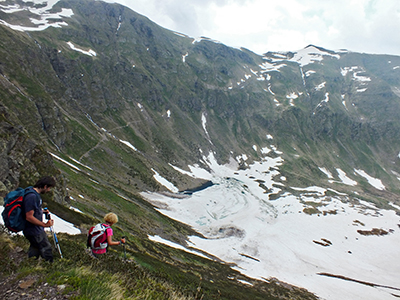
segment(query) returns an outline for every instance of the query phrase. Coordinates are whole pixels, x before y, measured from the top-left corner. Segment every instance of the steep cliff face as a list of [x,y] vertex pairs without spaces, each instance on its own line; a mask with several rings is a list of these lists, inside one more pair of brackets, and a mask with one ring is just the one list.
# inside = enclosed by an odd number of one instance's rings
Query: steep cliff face
[[65,199],[67,195],[64,184],[64,181],[59,170],[56,168],[50,155],[35,139],[29,137],[27,131],[10,116],[4,106],[0,104],[0,147],[1,151],[0,156],[0,162],[2,166],[0,173],[0,193],[2,197],[11,190],[18,186],[24,186],[32,185],[41,177],[45,175],[50,175],[55,177],[58,182],[58,186],[55,190],[54,195],[54,201],[61,203],[65,203]]

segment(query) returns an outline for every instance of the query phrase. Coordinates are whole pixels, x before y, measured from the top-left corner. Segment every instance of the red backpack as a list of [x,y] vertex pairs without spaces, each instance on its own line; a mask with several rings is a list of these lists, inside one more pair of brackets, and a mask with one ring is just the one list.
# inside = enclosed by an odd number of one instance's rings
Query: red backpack
[[107,238],[107,230],[110,226],[106,224],[102,224],[100,223],[96,225],[91,227],[88,233],[87,246],[87,247],[92,249],[93,250],[99,250],[104,249],[108,247]]

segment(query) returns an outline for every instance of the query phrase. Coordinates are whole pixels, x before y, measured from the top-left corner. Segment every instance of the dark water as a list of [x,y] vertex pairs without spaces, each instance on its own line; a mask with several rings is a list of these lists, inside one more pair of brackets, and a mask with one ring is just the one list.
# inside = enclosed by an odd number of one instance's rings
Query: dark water
[[203,190],[214,185],[215,184],[211,181],[208,181],[206,182],[200,186],[195,188],[186,190],[180,193],[183,193],[181,194],[191,195],[196,192]]

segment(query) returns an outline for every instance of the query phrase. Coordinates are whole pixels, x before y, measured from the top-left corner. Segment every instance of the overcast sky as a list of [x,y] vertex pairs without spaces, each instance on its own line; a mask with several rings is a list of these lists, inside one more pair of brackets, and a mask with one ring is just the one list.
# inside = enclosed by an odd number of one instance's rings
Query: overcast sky
[[111,2],[118,2],[149,18],[156,23],[168,29],[180,32],[195,38],[205,36],[219,41],[229,46],[238,47],[244,47],[260,54],[270,51],[295,51],[312,44],[332,50],[345,49],[352,51],[359,52],[400,55],[400,0],[394,0],[114,0],[107,0]]

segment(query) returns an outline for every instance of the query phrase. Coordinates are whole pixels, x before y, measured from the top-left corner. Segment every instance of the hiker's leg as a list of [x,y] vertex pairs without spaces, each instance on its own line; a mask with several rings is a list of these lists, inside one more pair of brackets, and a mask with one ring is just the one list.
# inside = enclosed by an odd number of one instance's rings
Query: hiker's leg
[[25,236],[28,240],[30,242],[30,246],[28,252],[28,257],[34,257],[38,258],[40,254],[39,247],[39,245],[37,244],[35,236]]
[[53,261],[52,247],[48,239],[46,232],[43,231],[39,237],[38,235],[38,242],[40,254],[46,261],[54,262]]

